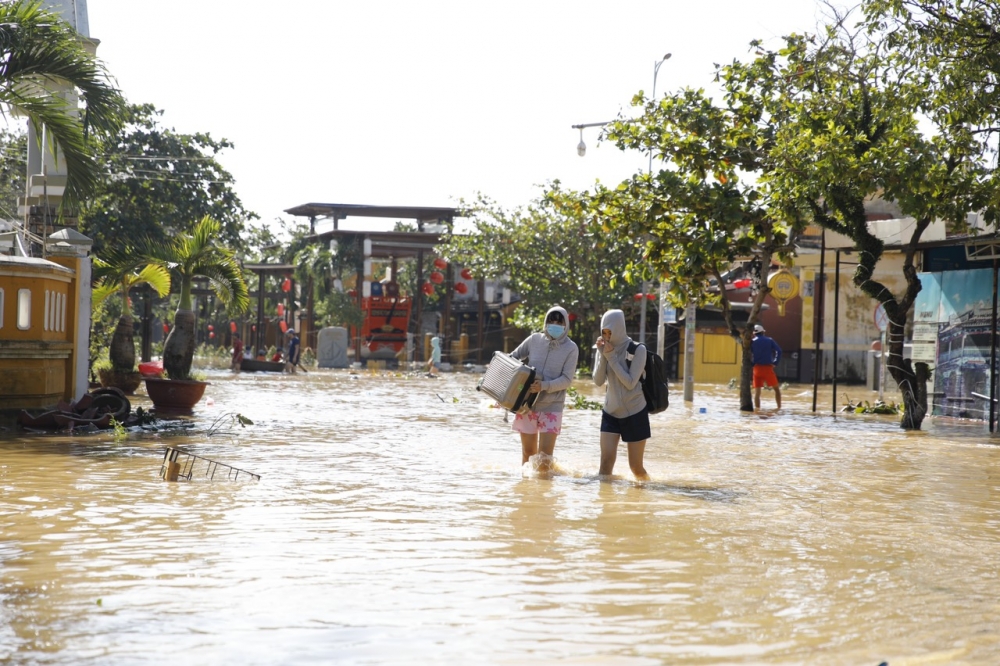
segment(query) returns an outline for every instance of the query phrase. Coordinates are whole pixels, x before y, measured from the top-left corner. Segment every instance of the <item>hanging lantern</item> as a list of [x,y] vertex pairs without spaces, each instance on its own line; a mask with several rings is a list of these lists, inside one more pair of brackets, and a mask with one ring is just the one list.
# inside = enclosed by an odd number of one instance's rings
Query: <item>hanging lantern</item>
[[363,298],[367,298],[371,297],[371,290],[372,292],[371,285],[372,285],[371,281],[365,280],[362,283],[362,294]]
[[508,305],[511,300],[511,293],[509,288],[504,287],[502,290],[502,296],[501,300],[504,305]]
[[237,326],[235,322],[231,321],[230,324],[230,331],[235,334],[237,331]]
[[283,320],[282,319],[279,323],[279,327],[282,333],[285,333],[287,330],[287,323]]
[[460,272],[461,277],[466,280],[472,280],[473,276],[471,270],[468,268],[463,268]]
[[277,306],[276,311],[278,316],[283,316],[285,312],[285,308],[284,304],[280,303]]
[[437,271],[434,271],[430,273],[429,277],[432,282],[436,284],[441,284],[444,280],[443,274]]
[[366,257],[371,256],[372,250],[372,241],[368,238],[363,239],[363,255]]
[[484,298],[485,302],[492,303],[495,299],[496,294],[495,292],[495,288],[493,284],[486,284],[484,288]]
[[434,259],[433,264],[436,268],[443,270],[447,268],[448,264],[444,259],[439,257]]
[[578,319],[578,315],[575,313],[569,313],[569,320],[571,323],[576,321]]
[[164,334],[168,334],[170,329],[168,324],[164,322],[163,326],[163,330]]
[[423,293],[428,296],[432,295],[434,292],[434,288],[433,284],[429,282],[425,282],[421,288]]
[[212,339],[216,336],[215,335],[214,331],[210,331],[208,336],[211,340]]
[[252,325],[251,327],[251,331],[254,332],[256,332],[256,325]]
[[212,324],[208,324],[207,326],[207,330],[211,332],[212,331],[214,331],[214,327]]
[[646,299],[650,301],[654,301],[656,298],[656,294],[654,293],[647,293],[646,295]]
[[748,278],[744,278],[742,279],[738,279],[733,282],[734,289],[743,289],[751,287],[751,280]]
[[282,283],[281,288],[283,292],[290,292],[292,284],[290,278],[286,277]]
[[468,289],[467,285],[463,282],[459,282],[455,284],[454,288],[457,293],[462,294],[467,293]]
[[636,293],[633,298],[636,302],[641,301],[643,298],[643,294],[641,293]]

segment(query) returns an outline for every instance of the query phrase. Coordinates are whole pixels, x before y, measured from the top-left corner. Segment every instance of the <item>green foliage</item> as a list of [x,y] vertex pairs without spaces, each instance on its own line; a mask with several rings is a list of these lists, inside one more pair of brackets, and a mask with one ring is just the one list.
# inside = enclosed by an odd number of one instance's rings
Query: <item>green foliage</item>
[[[125,102],[101,62],[91,55],[75,30],[55,12],[42,8],[37,0],[17,0],[0,4],[0,50],[4,55],[0,83],[0,104],[25,116],[39,132],[44,125],[50,143],[43,150],[59,148],[66,163],[68,174],[65,193],[61,203],[61,211],[72,210],[95,188],[102,176],[101,161],[95,157],[92,141],[116,134],[123,119]],[[55,92],[61,88],[75,91],[86,110],[79,112],[74,97]]]
[[101,151],[113,175],[101,183],[81,215],[81,231],[93,239],[95,253],[101,254],[105,247],[118,247],[125,238],[144,237],[155,243],[167,244],[179,233],[193,233],[198,220],[209,215],[220,222],[219,237],[221,242],[237,251],[246,252],[256,236],[248,232],[246,223],[258,216],[245,210],[233,187],[234,179],[218,160],[222,152],[233,147],[226,139],[216,140],[206,133],[182,134],[159,125],[160,110],[149,104],[128,106],[124,129],[102,142]]
[[27,134],[22,131],[13,131],[6,129],[0,129],[0,218],[8,220],[18,219],[18,197],[23,197],[26,190],[26,176]]
[[845,395],[845,406],[840,410],[843,412],[859,414],[867,414],[894,415],[902,413],[903,407],[894,402],[886,403],[881,400],[876,400],[874,404],[869,403],[869,401],[859,401],[856,403]]
[[569,399],[568,405],[570,409],[585,410],[600,410],[604,406],[599,402],[588,399],[572,386],[567,389],[567,396]]
[[363,322],[363,313],[357,303],[357,299],[348,295],[347,293],[334,291],[327,294],[324,299],[315,303],[315,318],[317,326],[341,326],[345,327],[360,326]]
[[452,236],[440,249],[448,260],[470,268],[473,274],[495,279],[509,274],[508,287],[521,296],[520,306],[510,320],[516,327],[536,328],[547,310],[557,303],[581,317],[584,331],[596,331],[600,316],[606,309],[622,307],[636,290],[621,279],[623,269],[640,256],[638,246],[628,238],[615,236],[591,211],[589,193],[564,190],[558,182],[552,182],[540,197],[525,207],[507,211],[482,195],[472,204],[463,204],[465,216],[473,223],[472,234]]
[[242,429],[249,425],[254,425],[254,421],[238,412],[227,412],[220,415],[212,422],[207,430],[206,435],[211,436],[220,432],[227,433],[231,433],[237,426]]

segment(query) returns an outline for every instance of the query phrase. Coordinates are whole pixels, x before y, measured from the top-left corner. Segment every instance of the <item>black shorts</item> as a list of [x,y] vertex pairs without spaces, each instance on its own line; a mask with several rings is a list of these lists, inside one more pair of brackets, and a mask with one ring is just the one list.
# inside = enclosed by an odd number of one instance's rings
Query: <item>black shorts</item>
[[651,435],[648,410],[644,408],[641,412],[624,418],[617,418],[602,410],[601,432],[615,433],[621,435],[621,440],[627,443],[643,441],[649,439]]

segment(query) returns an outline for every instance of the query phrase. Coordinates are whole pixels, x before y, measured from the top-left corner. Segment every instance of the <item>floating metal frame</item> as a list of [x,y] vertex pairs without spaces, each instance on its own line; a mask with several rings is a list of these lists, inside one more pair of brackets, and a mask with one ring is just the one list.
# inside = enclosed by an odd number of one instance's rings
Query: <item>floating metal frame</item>
[[[166,478],[167,462],[175,462],[180,464],[180,470],[177,477],[191,481],[193,477],[196,461],[206,461],[206,471],[204,476],[213,481],[215,473],[221,468],[227,470],[227,480],[236,481],[240,474],[248,475],[252,480],[260,481],[260,475],[181,450],[173,447],[167,447],[165,451],[159,474],[160,478]],[[183,456],[183,463],[179,460]]]

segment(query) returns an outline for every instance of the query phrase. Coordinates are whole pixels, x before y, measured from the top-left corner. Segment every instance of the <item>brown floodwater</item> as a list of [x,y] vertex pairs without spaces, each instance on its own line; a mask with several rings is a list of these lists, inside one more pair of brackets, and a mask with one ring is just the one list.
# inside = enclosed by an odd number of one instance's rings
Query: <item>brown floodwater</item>
[[[634,482],[623,449],[610,482],[597,478],[599,411],[567,411],[556,449],[558,473],[546,479],[520,467],[520,440],[475,389],[476,375],[447,373],[439,379],[315,370],[294,376],[215,373],[191,428],[182,432],[134,433],[120,443],[108,434],[67,437],[0,433],[0,662],[16,664],[535,663],[642,664],[996,664],[1000,655],[1000,449],[983,424],[928,419],[922,432],[903,433],[894,418],[830,414],[829,388],[820,400],[825,413],[812,414],[810,387],[787,387],[784,410],[741,415],[732,389],[697,386],[694,404],[683,404],[678,385],[671,409],[653,417],[645,464],[653,480]],[[157,474],[167,445],[262,475],[261,479],[160,481]],[[234,412],[249,416],[255,425],[209,435],[211,422]],[[600,390],[579,381],[580,390],[596,398]]]

